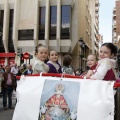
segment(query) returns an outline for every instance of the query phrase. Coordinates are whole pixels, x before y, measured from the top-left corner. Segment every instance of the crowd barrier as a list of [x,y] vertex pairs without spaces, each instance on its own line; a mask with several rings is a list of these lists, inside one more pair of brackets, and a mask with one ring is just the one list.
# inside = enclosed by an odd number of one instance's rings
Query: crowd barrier
[[[118,90],[117,91],[115,95],[115,109],[114,116],[114,120],[120,120],[120,82],[118,81],[117,80],[114,84],[114,89]],[[84,79],[80,76],[75,76],[66,74],[62,74],[48,73],[42,73],[41,76],[51,76],[58,77],[71,78],[77,78]],[[40,74],[31,74],[33,75],[28,75],[25,77],[30,76],[32,77],[33,76],[40,76]],[[19,80],[20,80],[20,77],[22,76],[16,76],[16,79]]]

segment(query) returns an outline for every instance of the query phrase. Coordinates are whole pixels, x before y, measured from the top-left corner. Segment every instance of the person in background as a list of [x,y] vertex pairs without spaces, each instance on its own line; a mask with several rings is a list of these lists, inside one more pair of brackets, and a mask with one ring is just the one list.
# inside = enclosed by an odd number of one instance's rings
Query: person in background
[[5,71],[5,65],[1,65],[2,67],[3,74]]
[[99,59],[98,63],[96,67],[96,70],[92,71],[94,70],[90,70],[88,71],[89,75],[90,76],[87,76],[88,79],[92,79],[97,80],[95,79],[102,80],[114,80],[116,79],[115,66],[116,62],[113,58],[116,54],[117,53],[117,49],[115,45],[111,43],[106,43],[102,44],[102,45],[99,52],[99,57],[100,61]]
[[49,69],[48,73],[62,73],[61,67],[59,63],[58,62],[58,54],[56,50],[51,50],[49,53],[49,61],[47,63],[48,67],[49,65]]
[[49,70],[49,66],[44,63],[45,59],[46,60],[48,56],[48,48],[46,46],[39,44],[35,47],[35,53],[36,59],[33,65],[33,74],[41,73],[42,72],[47,73]]
[[20,67],[19,68],[19,72],[18,70],[17,76],[19,76],[24,75],[22,73],[24,69],[23,70],[23,66],[22,66]]
[[24,75],[29,75],[33,73],[32,66],[30,65],[28,65],[27,69],[24,73]]
[[18,68],[16,63],[14,64],[13,65],[11,68],[11,73],[15,74],[14,75],[15,77],[18,72]]
[[[17,86],[16,77],[16,76],[18,72],[18,68],[16,63],[12,65],[11,69],[11,73],[13,73],[15,81],[16,86]],[[15,91],[14,94],[15,96]]]
[[74,70],[71,66],[72,61],[72,57],[69,55],[64,55],[63,59],[63,63],[62,72],[68,74],[75,75]]
[[22,71],[22,75],[25,75],[26,71],[28,70],[26,64],[24,63],[20,66],[23,68]]
[[5,71],[3,75],[3,80],[1,86],[2,86],[3,94],[3,106],[4,110],[7,110],[7,95],[8,97],[8,107],[11,109],[13,109],[12,104],[12,93],[14,88],[15,90],[15,82],[13,73],[9,72],[11,71],[11,68],[8,64],[5,68]]
[[4,71],[2,69],[2,65],[0,65],[0,98],[2,95],[2,91],[1,84],[3,79],[3,75]]

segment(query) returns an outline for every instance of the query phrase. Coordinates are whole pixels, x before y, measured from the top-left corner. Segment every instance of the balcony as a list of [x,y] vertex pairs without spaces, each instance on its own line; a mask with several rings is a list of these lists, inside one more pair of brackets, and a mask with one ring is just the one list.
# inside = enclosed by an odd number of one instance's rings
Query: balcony
[[113,14],[113,18],[115,21],[116,17],[116,14]]
[[99,20],[96,18],[95,20],[96,24],[99,24]]
[[99,11],[99,7],[95,7],[95,11]]
[[94,24],[95,29],[98,34],[99,29],[98,24]]
[[113,30],[116,30],[116,25],[113,25]]
[[99,1],[97,0],[95,0],[95,4],[98,5],[99,5]]
[[99,18],[99,14],[97,12],[95,15],[96,18]]
[[116,14],[116,8],[113,9],[113,14]]

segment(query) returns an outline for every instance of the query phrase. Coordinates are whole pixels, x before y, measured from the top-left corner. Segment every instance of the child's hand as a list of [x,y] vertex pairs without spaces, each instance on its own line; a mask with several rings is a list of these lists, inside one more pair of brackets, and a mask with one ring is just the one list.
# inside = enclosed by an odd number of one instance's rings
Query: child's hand
[[89,70],[86,75],[86,78],[89,79],[92,74],[93,76],[93,70]]

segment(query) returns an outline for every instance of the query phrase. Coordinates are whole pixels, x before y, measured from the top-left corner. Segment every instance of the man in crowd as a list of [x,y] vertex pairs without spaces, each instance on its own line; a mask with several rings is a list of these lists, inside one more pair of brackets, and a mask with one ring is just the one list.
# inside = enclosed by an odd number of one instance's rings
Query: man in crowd
[[27,69],[24,73],[24,75],[29,75],[33,73],[32,66],[30,65],[28,65]]
[[18,68],[16,63],[14,64],[13,65],[11,69],[11,73],[15,74],[13,75],[16,76],[18,72]]
[[3,92],[3,104],[4,110],[7,110],[7,95],[8,97],[8,107],[11,109],[13,109],[12,104],[12,93],[14,88],[15,90],[15,81],[13,73],[11,73],[11,68],[8,64],[5,68],[5,72],[3,74],[3,80],[1,85]]
[[4,71],[2,69],[2,65],[0,65],[0,98],[2,95],[1,83],[3,79],[3,75]]

